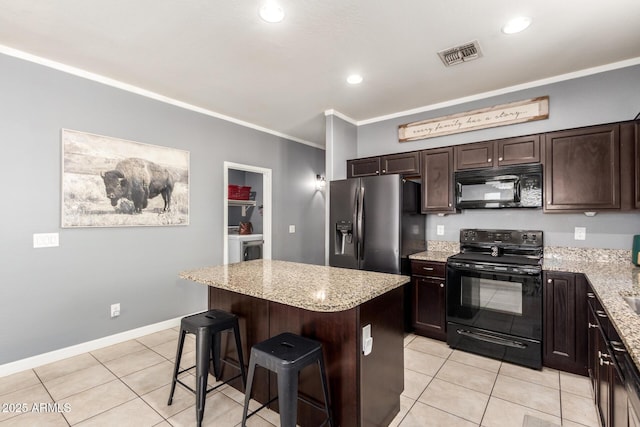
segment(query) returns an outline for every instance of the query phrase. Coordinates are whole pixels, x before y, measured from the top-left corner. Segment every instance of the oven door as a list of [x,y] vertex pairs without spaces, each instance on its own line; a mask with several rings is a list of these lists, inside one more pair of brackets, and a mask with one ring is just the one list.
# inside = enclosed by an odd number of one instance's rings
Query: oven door
[[461,325],[539,341],[542,337],[542,280],[539,268],[530,268],[508,267],[483,263],[457,262],[447,262],[446,290],[447,321]]

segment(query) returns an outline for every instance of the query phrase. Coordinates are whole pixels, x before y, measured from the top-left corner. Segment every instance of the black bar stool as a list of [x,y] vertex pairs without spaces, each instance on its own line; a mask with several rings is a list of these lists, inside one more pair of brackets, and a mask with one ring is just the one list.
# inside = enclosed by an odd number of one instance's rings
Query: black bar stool
[[[197,425],[201,427],[207,394],[232,380],[242,377],[243,386],[246,386],[246,376],[240,336],[238,318],[234,315],[221,310],[215,309],[182,318],[180,333],[168,405],[172,404],[176,383],[179,383],[196,395],[196,413]],[[228,330],[233,330],[235,337],[235,343],[238,355],[239,365],[220,359],[221,333]],[[206,389],[210,362],[213,361],[215,378],[219,381],[221,362],[234,366],[240,370],[239,374],[210,389]],[[196,342],[196,364],[183,370],[179,369],[186,333],[195,334]],[[196,391],[178,379],[179,375],[196,367]]]
[[[328,423],[333,427],[333,419],[331,413],[328,388],[321,344],[314,340],[290,333],[283,333],[252,346],[250,355],[248,381],[245,393],[245,400],[243,412],[242,427],[246,426],[247,418],[253,415],[277,399],[279,399],[279,407],[281,427],[295,427],[297,419],[297,398],[325,412],[327,417],[321,425]],[[278,395],[254,411],[247,415],[255,369],[256,365],[261,366],[277,374]],[[324,395],[324,407],[298,396],[298,375],[301,370],[312,363],[318,363]]]

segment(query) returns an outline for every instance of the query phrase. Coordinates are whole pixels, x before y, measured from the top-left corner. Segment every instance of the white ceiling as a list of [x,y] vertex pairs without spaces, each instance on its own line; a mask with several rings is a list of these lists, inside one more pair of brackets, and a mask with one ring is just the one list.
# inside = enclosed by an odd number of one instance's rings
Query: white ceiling
[[[325,146],[325,111],[332,109],[362,124],[396,113],[607,65],[610,69],[640,61],[640,0],[531,0],[279,0],[287,14],[282,24],[266,24],[257,15],[259,0],[0,0],[0,45],[32,55],[112,79],[218,114],[256,125],[312,145]],[[436,52],[477,39],[484,55],[479,60],[445,68]],[[506,35],[499,30],[507,20],[520,14],[534,18],[531,27],[520,34]],[[344,80],[352,72],[362,73],[365,82],[350,87]]]

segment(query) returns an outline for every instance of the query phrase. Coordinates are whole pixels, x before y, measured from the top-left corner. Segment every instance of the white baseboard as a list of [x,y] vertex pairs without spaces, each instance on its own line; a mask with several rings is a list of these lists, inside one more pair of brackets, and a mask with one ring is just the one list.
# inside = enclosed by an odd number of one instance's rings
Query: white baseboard
[[178,326],[182,317],[178,317],[157,323],[130,330],[68,347],[0,365],[0,378],[15,373],[47,364],[112,345],[160,331]]

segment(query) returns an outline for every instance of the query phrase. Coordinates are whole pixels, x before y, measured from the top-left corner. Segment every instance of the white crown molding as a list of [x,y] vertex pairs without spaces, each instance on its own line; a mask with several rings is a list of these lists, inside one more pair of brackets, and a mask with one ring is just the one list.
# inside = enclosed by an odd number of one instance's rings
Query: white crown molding
[[358,125],[358,121],[341,113],[336,110],[332,109],[329,109],[324,112],[325,116],[328,116],[332,115],[337,117],[347,122],[357,126]]
[[[324,145],[308,141],[222,114],[190,104],[110,78],[28,53],[0,44],[0,53],[35,63],[80,77],[120,89],[165,103],[230,122],[239,125],[316,148],[324,150]],[[356,126],[360,126],[448,107],[500,95],[595,74],[640,64],[640,57],[626,60],[526,83],[434,104],[358,121],[333,109],[324,110],[325,116],[333,115]]]
[[434,104],[394,113],[386,115],[358,121],[354,124],[360,126],[407,116],[457,105],[479,100],[491,97],[559,82],[632,66],[640,64],[640,57],[639,57],[613,63],[556,76],[496,90]]
[[103,84],[181,108],[199,113],[249,128],[316,148],[324,149],[323,145],[308,141],[238,119],[190,104],[129,84],[104,76],[31,54],[4,45],[0,45],[0,53],[28,61]]

